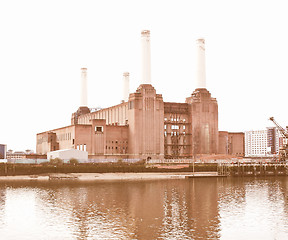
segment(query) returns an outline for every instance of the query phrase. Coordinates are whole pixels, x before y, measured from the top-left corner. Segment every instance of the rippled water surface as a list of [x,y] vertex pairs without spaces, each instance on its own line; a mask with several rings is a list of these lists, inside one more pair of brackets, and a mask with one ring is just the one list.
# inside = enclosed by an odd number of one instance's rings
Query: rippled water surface
[[21,182],[0,183],[0,239],[113,239],[252,239],[268,240],[273,239],[288,239],[288,177],[266,178],[204,178],[181,180],[142,181],[87,183],[65,182]]

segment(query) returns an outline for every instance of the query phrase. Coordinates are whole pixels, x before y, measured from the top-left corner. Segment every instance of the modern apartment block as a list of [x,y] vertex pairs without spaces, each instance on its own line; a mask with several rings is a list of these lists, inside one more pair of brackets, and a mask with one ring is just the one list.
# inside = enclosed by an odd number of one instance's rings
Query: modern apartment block
[[272,156],[279,153],[279,146],[281,139],[277,130],[275,127],[270,127],[265,130],[247,131],[245,133],[245,156],[250,157],[255,157]]
[[268,127],[267,130],[267,150],[269,154],[278,154],[279,152],[280,143],[283,141],[276,127]]

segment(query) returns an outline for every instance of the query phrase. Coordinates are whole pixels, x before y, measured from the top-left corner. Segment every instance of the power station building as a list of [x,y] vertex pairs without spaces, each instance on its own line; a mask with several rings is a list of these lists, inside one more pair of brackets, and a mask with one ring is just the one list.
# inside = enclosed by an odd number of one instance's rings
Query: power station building
[[[123,73],[123,101],[118,105],[93,111],[87,107],[87,68],[81,68],[82,89],[81,94],[81,105],[71,118],[71,125],[37,134],[37,143],[36,150],[37,154],[47,154],[47,152],[72,148],[88,152],[90,159],[140,159],[191,158],[201,154],[228,154],[224,148],[219,149],[218,116],[218,106],[217,101],[206,88],[205,53],[205,39],[197,39],[197,75],[196,79],[197,87],[184,103],[164,102],[161,94],[157,93],[151,82],[150,45],[150,31],[146,30],[141,32],[142,50],[142,82],[135,92],[129,94],[129,73]],[[244,156],[244,144],[240,140]],[[227,141],[222,136],[221,141]],[[227,143],[220,143],[221,147]]]

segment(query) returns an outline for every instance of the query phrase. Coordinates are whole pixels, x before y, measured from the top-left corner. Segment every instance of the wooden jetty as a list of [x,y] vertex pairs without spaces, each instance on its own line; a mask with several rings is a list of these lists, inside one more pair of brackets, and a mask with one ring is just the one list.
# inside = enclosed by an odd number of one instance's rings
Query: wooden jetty
[[224,163],[218,164],[217,169],[219,175],[236,176],[288,176],[288,164],[286,163],[254,163],[250,164],[244,163],[238,163],[234,164],[228,163]]

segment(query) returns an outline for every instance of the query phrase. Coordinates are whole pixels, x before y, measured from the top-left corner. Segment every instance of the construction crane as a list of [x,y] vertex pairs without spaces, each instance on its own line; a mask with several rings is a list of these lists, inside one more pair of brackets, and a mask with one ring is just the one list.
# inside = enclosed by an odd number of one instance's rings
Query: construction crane
[[288,132],[275,121],[274,117],[270,117],[269,120],[270,120],[275,124],[278,131],[279,131],[283,138],[283,146],[279,148],[279,158],[280,162],[288,162]]

